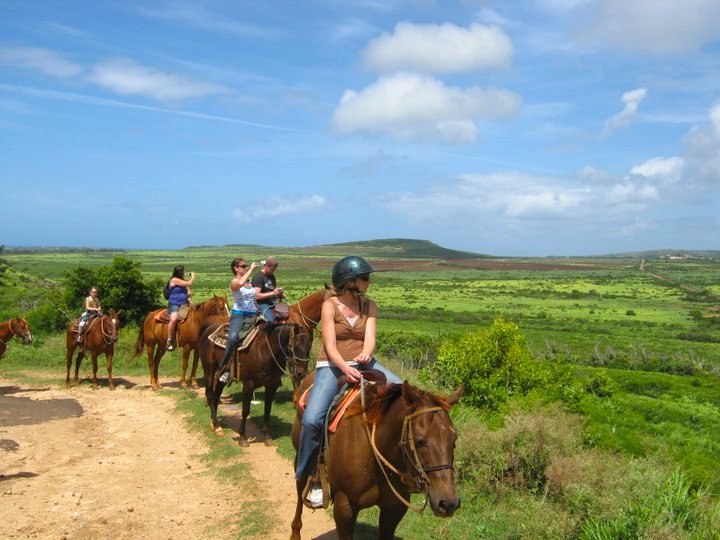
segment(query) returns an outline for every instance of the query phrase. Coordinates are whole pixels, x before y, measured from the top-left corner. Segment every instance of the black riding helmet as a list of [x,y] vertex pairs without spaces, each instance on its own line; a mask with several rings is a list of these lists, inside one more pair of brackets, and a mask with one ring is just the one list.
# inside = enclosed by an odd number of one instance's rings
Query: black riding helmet
[[332,271],[332,282],[334,287],[338,287],[344,283],[361,275],[370,273],[376,271],[364,258],[357,256],[347,256],[336,262]]

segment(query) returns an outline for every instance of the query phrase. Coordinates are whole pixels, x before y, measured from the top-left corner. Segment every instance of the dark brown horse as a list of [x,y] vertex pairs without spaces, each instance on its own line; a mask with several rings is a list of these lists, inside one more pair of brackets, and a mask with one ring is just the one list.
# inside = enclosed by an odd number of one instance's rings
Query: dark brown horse
[[[321,307],[324,297],[324,291],[318,291],[290,306],[288,323],[282,324],[261,323],[262,327],[248,348],[238,352],[240,367],[239,379],[243,382],[242,416],[239,431],[239,445],[248,446],[245,429],[254,389],[265,387],[263,432],[265,445],[273,444],[269,426],[272,403],[277,390],[281,384],[281,376],[289,371],[295,389],[307,373],[308,359],[313,339],[313,332],[319,320]],[[222,435],[223,431],[217,417],[217,409],[225,384],[216,379],[219,365],[225,351],[207,339],[217,328],[219,324],[213,324],[204,331],[199,347],[203,366],[206,398],[211,412],[211,427],[217,435]]]
[[[454,470],[454,449],[457,436],[448,412],[450,408],[460,397],[462,388],[446,398],[412,386],[407,381],[403,384],[372,385],[365,384],[365,408],[358,397],[334,433],[329,436],[329,450],[327,454],[327,476],[334,506],[334,517],[338,535],[341,540],[351,540],[360,509],[376,506],[380,507],[379,540],[392,540],[397,526],[411,505],[410,493],[424,493],[434,514],[440,517],[450,517],[460,505],[460,499],[456,489]],[[303,496],[307,478],[297,480],[297,508],[292,524],[291,540],[299,540],[302,526]],[[302,411],[299,407],[292,433],[292,438],[296,451],[299,445]],[[310,386],[314,378],[314,372],[303,381],[300,391]]]
[[79,319],[70,322],[66,331],[67,371],[66,376],[66,387],[70,387],[70,373],[73,355],[77,348],[78,352],[75,362],[74,382],[79,385],[79,372],[80,364],[86,353],[90,351],[93,367],[92,384],[93,388],[97,388],[97,374],[98,366],[97,359],[100,354],[105,353],[108,376],[108,386],[110,390],[114,390],[112,375],[112,363],[118,338],[118,332],[120,325],[119,317],[122,311],[111,311],[105,315],[92,318],[88,323],[82,342],[78,344],[77,337],[77,328]]
[[7,344],[13,337],[19,340],[26,345],[32,344],[32,335],[26,318],[16,317],[14,318],[0,323],[0,358],[1,360],[7,349]]
[[[187,387],[186,375],[188,367],[190,352],[193,351],[193,362],[190,380],[191,384],[194,388],[198,387],[196,376],[198,361],[198,352],[197,348],[202,328],[210,322],[226,321],[229,316],[226,297],[214,295],[211,299],[191,306],[186,320],[177,325],[177,344],[183,348],[182,370],[180,384],[183,388]],[[140,329],[133,355],[133,359],[141,354],[144,346],[146,347],[151,386],[155,390],[160,389],[159,376],[159,367],[160,361],[166,351],[168,328],[167,322],[159,322],[155,317],[165,310],[161,309],[151,312],[147,315]]]

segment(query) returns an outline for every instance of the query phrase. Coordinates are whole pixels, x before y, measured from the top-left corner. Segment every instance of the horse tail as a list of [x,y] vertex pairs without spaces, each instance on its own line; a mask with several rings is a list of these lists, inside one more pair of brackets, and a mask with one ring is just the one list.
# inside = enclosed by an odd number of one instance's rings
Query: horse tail
[[135,346],[134,351],[132,357],[133,359],[138,357],[142,353],[145,341],[144,338],[144,323],[140,324],[139,334]]

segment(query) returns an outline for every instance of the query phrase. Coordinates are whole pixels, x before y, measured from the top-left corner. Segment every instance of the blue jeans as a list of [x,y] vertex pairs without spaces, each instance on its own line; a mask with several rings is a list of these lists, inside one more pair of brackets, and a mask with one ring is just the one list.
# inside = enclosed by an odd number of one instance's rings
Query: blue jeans
[[273,323],[275,322],[274,317],[272,311],[275,304],[269,304],[259,303],[258,306],[260,314],[269,322]]
[[[342,374],[341,370],[335,367],[319,367],[316,372],[314,381],[303,416],[301,433],[297,459],[296,478],[301,479],[315,472],[318,451],[322,436],[323,427],[328,410],[337,392],[337,380]],[[363,364],[358,364],[357,368],[360,372],[375,369],[385,374],[388,383],[402,383],[401,379],[382,365],[373,357],[370,362]]]
[[[224,355],[220,365],[221,371],[225,366],[234,353],[241,340],[241,333],[244,329],[243,338],[249,331],[251,326],[255,323],[256,319],[254,316],[234,313],[231,316],[229,323],[229,329],[226,347]],[[248,328],[246,328],[246,321]]]

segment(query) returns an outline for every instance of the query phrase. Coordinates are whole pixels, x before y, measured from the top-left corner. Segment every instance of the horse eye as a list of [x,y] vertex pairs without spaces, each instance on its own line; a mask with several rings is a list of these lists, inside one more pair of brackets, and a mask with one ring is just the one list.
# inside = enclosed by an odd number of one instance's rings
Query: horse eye
[[420,448],[426,446],[426,441],[423,439],[415,439],[414,443],[416,447]]

